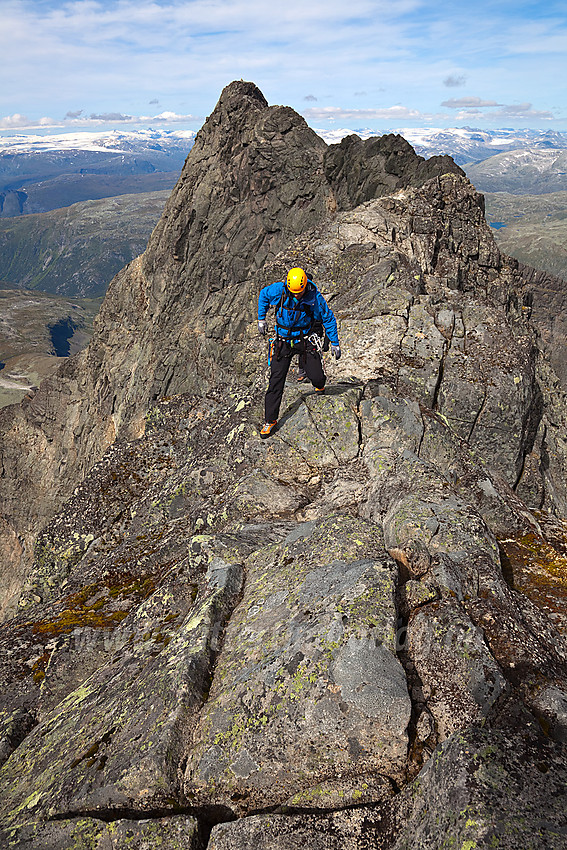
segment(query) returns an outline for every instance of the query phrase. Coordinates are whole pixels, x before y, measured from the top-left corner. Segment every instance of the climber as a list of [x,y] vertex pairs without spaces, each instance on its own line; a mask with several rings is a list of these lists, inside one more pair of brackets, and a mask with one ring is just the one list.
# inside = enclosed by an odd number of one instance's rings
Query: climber
[[315,323],[321,322],[329,338],[331,354],[338,360],[341,355],[336,318],[315,285],[301,268],[294,268],[289,271],[286,282],[276,282],[260,291],[258,307],[258,329],[261,336],[267,333],[266,315],[270,306],[275,307],[276,334],[271,362],[271,370],[269,384],[265,398],[265,423],[260,432],[261,438],[267,438],[273,430],[277,422],[286,379],[292,358],[296,353],[300,358],[300,364],[317,392],[323,393],[326,380],[318,348],[310,337]]

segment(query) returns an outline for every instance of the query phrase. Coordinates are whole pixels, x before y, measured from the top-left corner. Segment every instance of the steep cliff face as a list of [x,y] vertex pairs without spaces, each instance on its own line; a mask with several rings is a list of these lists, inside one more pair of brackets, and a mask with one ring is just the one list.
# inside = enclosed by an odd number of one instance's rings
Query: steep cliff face
[[[484,219],[482,199],[454,165],[420,160],[395,136],[367,144],[353,138],[328,149],[290,109],[269,106],[251,83],[229,85],[199,137],[145,254],[114,279],[92,345],[22,407],[4,413],[4,487],[17,614],[1,626],[0,740],[3,838],[19,847],[170,848],[373,848],[439,847],[448,835],[462,847],[493,847],[563,846],[567,820],[559,795],[565,781],[567,722],[566,448],[561,434],[566,411],[561,361],[553,354],[562,326],[546,321],[544,291],[560,284],[541,279],[499,253]],[[253,317],[259,288],[298,264],[310,270],[338,317],[343,359],[325,363],[329,379],[324,397],[290,381],[277,431],[267,442],[258,438],[267,366]],[[32,565],[24,569],[21,547],[35,542]]]

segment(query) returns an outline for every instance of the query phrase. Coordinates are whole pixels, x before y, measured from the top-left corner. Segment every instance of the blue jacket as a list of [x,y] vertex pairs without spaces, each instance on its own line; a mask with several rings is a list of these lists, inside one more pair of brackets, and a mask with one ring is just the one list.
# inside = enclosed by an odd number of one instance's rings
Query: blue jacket
[[312,282],[308,281],[306,290],[302,298],[298,299],[289,293],[285,282],[276,282],[262,289],[259,296],[258,309],[258,321],[264,320],[270,306],[276,307],[276,331],[279,336],[287,340],[298,339],[308,334],[314,322],[322,323],[332,344],[339,345],[337,324],[334,314],[323,297]]

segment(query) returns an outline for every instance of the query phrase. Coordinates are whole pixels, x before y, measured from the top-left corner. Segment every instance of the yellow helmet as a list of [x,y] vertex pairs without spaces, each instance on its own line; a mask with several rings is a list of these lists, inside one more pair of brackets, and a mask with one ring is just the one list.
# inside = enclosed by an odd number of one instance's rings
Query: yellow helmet
[[307,285],[307,276],[304,270],[300,268],[292,268],[287,275],[287,287],[290,292],[295,295],[300,295],[304,293]]

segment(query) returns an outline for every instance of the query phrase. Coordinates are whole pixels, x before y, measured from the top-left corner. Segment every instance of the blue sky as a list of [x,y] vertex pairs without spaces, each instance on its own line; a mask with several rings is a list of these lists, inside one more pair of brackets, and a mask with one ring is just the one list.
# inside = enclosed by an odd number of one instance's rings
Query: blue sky
[[259,86],[270,104],[292,105],[315,128],[367,127],[380,131],[401,127],[525,127],[567,130],[567,2],[540,3],[491,0],[444,3],[415,0],[232,0],[74,0],[70,3],[47,0],[0,0],[2,59],[0,74],[0,131],[18,131],[55,128],[65,130],[153,126],[198,129],[214,107],[223,86],[235,79],[251,80]]

